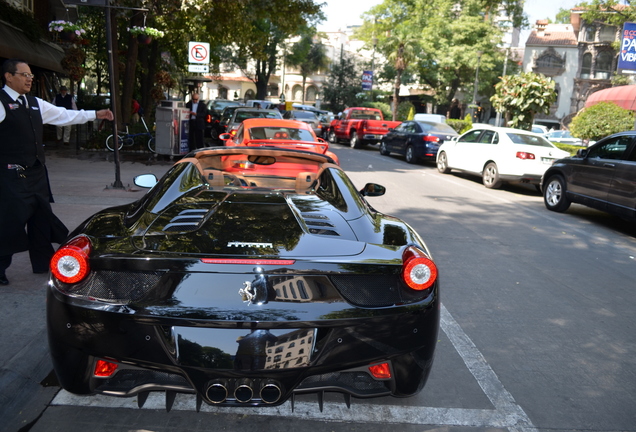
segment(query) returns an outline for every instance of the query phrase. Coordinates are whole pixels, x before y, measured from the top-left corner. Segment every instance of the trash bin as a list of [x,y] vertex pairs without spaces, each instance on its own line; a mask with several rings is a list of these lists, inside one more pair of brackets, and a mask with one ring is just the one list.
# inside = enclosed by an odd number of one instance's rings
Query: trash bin
[[156,109],[156,154],[175,156],[185,154],[189,152],[188,138],[189,134],[189,110],[187,110],[183,101],[164,100],[160,101],[159,105]]

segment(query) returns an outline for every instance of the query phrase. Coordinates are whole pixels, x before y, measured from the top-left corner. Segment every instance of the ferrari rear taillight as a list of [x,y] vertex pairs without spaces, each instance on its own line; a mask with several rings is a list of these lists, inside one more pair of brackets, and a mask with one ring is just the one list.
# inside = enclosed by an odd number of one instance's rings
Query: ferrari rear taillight
[[437,137],[432,135],[425,135],[424,137],[423,135],[423,140],[427,142],[432,142],[436,143],[440,141],[441,140]]
[[419,291],[425,290],[434,285],[438,275],[438,271],[434,262],[422,251],[412,246],[405,249],[403,256],[403,265],[402,274],[404,281],[411,289]]
[[517,152],[515,157],[524,160],[533,160],[535,159],[535,155],[533,153],[525,152]]
[[112,376],[118,368],[118,364],[116,363],[100,359],[96,361],[94,372],[94,376],[104,378]]
[[53,256],[50,263],[50,268],[53,276],[65,283],[76,283],[84,279],[90,271],[89,261],[89,257],[91,249],[91,244],[89,239],[85,236],[78,236],[60,248]]

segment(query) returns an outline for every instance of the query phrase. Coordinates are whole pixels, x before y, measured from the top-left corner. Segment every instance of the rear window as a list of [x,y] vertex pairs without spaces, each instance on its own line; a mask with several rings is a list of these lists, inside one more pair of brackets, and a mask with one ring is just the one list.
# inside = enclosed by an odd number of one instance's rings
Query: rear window
[[428,122],[420,122],[421,127],[422,126],[426,125],[430,125],[430,129],[427,131],[456,135],[457,132],[450,126],[444,123]]
[[264,139],[276,139],[291,140],[314,141],[312,134],[309,131],[302,129],[283,127],[253,127],[249,129],[251,138],[259,140]]
[[505,134],[510,138],[513,143],[517,144],[534,145],[532,146],[548,147],[553,148],[553,145],[548,141],[542,137],[533,135],[522,134],[518,133],[511,133],[509,132]]
[[350,116],[351,119],[378,120],[382,120],[381,115],[378,113],[374,111],[368,110],[353,110]]
[[306,111],[295,111],[292,113],[292,117],[298,118],[311,119],[317,119],[316,115],[312,112]]
[[241,122],[247,119],[254,118],[271,118],[280,119],[281,117],[279,113],[270,111],[258,110],[253,111],[249,111],[237,112],[233,122]]

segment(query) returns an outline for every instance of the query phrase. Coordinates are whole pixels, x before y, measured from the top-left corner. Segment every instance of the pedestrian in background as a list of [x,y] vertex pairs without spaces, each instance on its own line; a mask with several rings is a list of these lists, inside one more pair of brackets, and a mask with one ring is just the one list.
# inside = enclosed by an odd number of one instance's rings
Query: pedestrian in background
[[33,273],[47,273],[50,260],[54,253],[51,242],[62,243],[68,234],[68,230],[54,214],[51,207],[49,185],[46,173],[43,139],[43,123],[58,126],[78,124],[97,119],[113,120],[113,114],[110,110],[90,111],[66,109],[29,95],[34,77],[28,64],[20,59],[9,59],[4,62],[2,68],[2,78],[4,86],[0,92],[0,135],[2,139],[0,146],[0,285],[9,285],[5,270],[10,266],[14,253],[28,250]]
[[[60,86],[60,92],[56,96],[54,100],[54,104],[59,107],[62,107],[68,110],[78,110],[73,96],[69,94],[66,86]],[[63,145],[69,145],[70,141],[70,137],[72,126],[68,125],[66,126],[57,126],[57,142],[59,143],[63,141]]]
[[461,117],[461,109],[459,105],[459,101],[458,100],[454,98],[452,101],[451,106],[449,112],[449,118],[452,119],[460,119]]
[[192,151],[196,149],[204,147],[204,134],[208,112],[207,106],[202,102],[200,102],[200,97],[199,93],[193,93],[190,101],[186,103],[186,108],[190,110],[189,133],[189,150]]

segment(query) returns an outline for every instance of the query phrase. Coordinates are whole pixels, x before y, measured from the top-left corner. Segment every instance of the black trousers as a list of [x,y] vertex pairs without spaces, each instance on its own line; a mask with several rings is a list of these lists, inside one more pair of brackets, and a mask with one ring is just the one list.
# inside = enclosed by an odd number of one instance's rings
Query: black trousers
[[196,123],[192,122],[191,121],[189,129],[189,147],[190,151],[200,148],[204,148],[204,129],[197,127]]
[[23,171],[21,177],[18,171],[5,169],[0,171],[0,229],[0,273],[10,266],[13,253],[28,250],[33,272],[41,273],[47,272],[50,260],[54,253],[54,249],[51,242],[62,242],[68,233],[65,226],[53,213],[49,202],[50,197],[48,180],[44,166],[40,165]]

